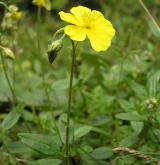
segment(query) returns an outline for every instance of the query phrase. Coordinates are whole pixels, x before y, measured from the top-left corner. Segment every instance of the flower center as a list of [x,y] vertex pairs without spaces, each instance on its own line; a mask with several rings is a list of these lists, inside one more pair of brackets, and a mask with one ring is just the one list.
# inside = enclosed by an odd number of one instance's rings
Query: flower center
[[92,28],[88,25],[85,25],[86,30],[87,29],[91,29]]

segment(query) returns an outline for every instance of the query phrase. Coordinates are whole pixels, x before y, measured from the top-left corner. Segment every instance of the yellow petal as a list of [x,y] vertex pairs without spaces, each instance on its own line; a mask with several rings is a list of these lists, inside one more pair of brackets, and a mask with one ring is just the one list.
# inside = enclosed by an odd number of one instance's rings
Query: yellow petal
[[17,21],[21,19],[22,15],[22,12],[17,11],[12,14],[13,19],[17,20]]
[[72,24],[78,24],[78,22],[74,16],[72,14],[63,12],[62,10],[60,13],[59,11],[59,13],[61,20],[65,21]]
[[90,15],[90,29],[88,29],[87,34],[88,37],[91,43],[92,48],[96,51],[104,51],[109,48],[110,44],[111,46],[111,41],[113,37],[115,34],[115,30],[110,22],[106,19],[104,17],[102,13],[98,11],[93,10],[91,14]]
[[96,31],[92,30],[94,31],[89,31],[88,30],[87,35],[91,43],[91,45],[94,50],[98,52],[100,51],[104,51],[108,49],[110,47],[111,43],[111,42],[113,35],[109,34],[105,34],[107,33],[100,31]]
[[85,40],[86,36],[86,29],[82,27],[74,25],[67,25],[64,30],[67,35],[73,40],[77,41],[81,41]]
[[70,10],[73,15],[75,16],[78,21],[80,26],[82,26],[86,24],[86,20],[88,19],[91,12],[91,9],[88,8],[83,6],[76,6],[78,7],[74,7]]
[[108,33],[108,34],[104,31],[100,30],[96,29],[98,30],[91,30],[87,32],[87,35],[91,43],[92,48],[96,51],[99,52],[99,51],[103,51],[107,50],[110,46],[111,45],[111,41],[115,33],[114,29],[112,32],[113,33]]
[[90,15],[90,26],[95,27],[100,27],[100,25],[102,29],[102,27],[106,29],[106,27],[111,27],[109,26],[113,27],[112,26],[111,22],[106,19],[105,18],[101,12],[94,10],[93,10]]

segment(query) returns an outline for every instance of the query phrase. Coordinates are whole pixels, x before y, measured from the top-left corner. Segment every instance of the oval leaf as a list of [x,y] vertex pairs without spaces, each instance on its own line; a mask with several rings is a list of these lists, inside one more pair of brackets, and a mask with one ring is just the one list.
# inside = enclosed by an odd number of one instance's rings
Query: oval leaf
[[137,134],[141,133],[142,130],[144,126],[144,123],[143,122],[135,121],[131,121],[131,125],[134,130]]
[[144,118],[138,114],[132,113],[120,113],[115,116],[115,117],[122,120],[136,121],[140,121],[144,120]]
[[83,136],[89,133],[92,129],[92,127],[90,126],[83,126],[75,130],[74,135],[75,140],[78,139]]
[[50,135],[46,135],[31,133],[19,133],[18,135],[20,138],[22,142],[23,143],[27,145],[36,151],[37,151],[44,154],[49,155],[55,155],[59,153],[60,143],[59,139],[56,137],[54,137]]
[[111,148],[109,147],[102,146],[102,147],[97,148],[90,154],[96,159],[106,159],[112,156],[113,154],[113,152]]
[[125,138],[120,142],[120,146],[125,147],[130,147],[135,144],[138,140],[138,136],[136,134],[132,134],[134,135],[131,135]]
[[58,165],[62,163],[62,161],[58,159],[42,159],[38,160],[29,162],[29,164],[27,165]]
[[6,117],[3,121],[2,123],[2,127],[7,130],[13,127],[17,122],[22,113],[22,112],[24,109],[24,105],[21,104],[17,106],[12,109],[11,111]]

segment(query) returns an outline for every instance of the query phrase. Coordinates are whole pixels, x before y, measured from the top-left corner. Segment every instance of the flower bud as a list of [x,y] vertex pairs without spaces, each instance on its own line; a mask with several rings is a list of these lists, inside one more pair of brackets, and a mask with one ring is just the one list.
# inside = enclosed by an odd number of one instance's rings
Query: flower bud
[[153,98],[151,98],[145,101],[145,105],[147,109],[153,109],[157,107],[158,103],[157,99]]
[[62,39],[58,39],[60,40],[57,40],[51,43],[48,47],[48,51],[47,51],[49,62],[52,64],[55,59],[57,56],[59,51],[61,50],[62,46]]

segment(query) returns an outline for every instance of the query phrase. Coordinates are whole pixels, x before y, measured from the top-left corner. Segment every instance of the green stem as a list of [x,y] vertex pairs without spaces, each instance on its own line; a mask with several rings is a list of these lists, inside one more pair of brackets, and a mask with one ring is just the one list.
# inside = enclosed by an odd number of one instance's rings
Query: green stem
[[11,83],[9,79],[9,77],[7,73],[7,70],[4,59],[3,54],[0,54],[1,58],[1,60],[2,64],[5,77],[7,82],[12,95],[13,103],[14,105],[16,103],[17,99],[13,89]]
[[70,148],[69,143],[69,137],[70,129],[69,131],[70,125],[70,113],[71,109],[72,95],[72,86],[73,82],[74,70],[75,60],[76,56],[75,49],[75,45],[73,41],[72,42],[72,46],[73,50],[72,57],[72,64],[71,68],[70,81],[69,90],[68,105],[67,116],[66,131],[66,145],[65,152],[66,156],[65,154],[66,158],[66,165],[69,165],[69,146]]
[[37,14],[38,27],[37,30],[37,41],[38,47],[39,55],[41,55],[41,52],[40,39],[39,31],[40,27],[39,29],[41,22],[41,7],[38,7]]
[[[53,37],[53,41],[57,36],[58,35],[64,31],[64,28],[62,28],[58,30],[54,33]],[[64,33],[64,35],[65,35],[65,34]]]
[[0,5],[4,6],[8,11],[9,9],[8,7],[4,2],[0,1]]
[[150,12],[145,5],[142,0],[138,0],[141,5],[145,11],[148,15],[151,20],[157,29],[160,34],[160,28],[156,21],[155,20]]

